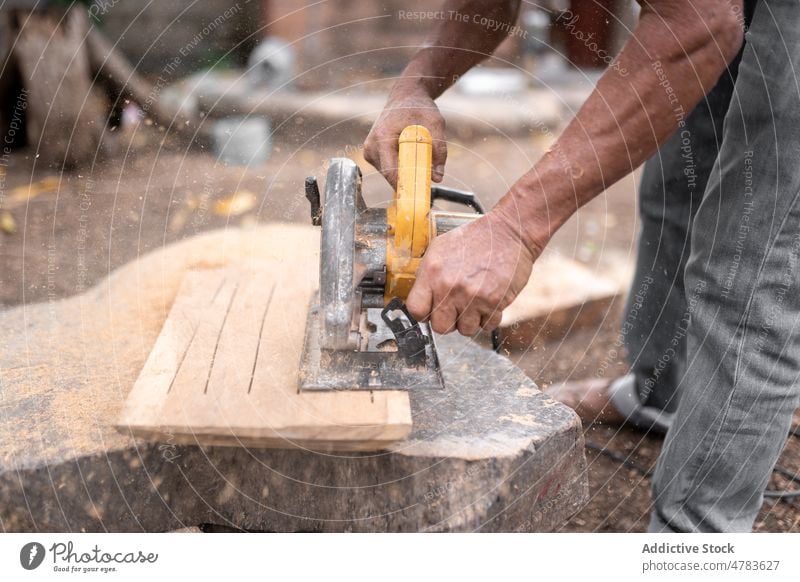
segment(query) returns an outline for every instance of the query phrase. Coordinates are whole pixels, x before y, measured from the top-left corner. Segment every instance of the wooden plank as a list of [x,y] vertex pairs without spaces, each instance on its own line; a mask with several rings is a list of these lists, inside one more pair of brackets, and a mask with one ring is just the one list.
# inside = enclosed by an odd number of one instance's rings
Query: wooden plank
[[222,272],[206,272],[209,278],[208,282],[202,281],[195,288],[195,292],[205,298],[203,308],[191,314],[200,317],[192,322],[193,332],[190,341],[167,393],[172,395],[171,401],[189,405],[206,392],[218,350],[218,342],[239,286],[239,273],[233,270]]
[[504,312],[500,328],[501,339],[504,347],[514,349],[528,349],[533,344],[542,340],[562,337],[572,329],[599,325],[614,300],[624,292],[625,284],[612,278],[599,275],[580,263],[556,253],[547,253],[535,263],[529,282],[516,299]]
[[118,427],[143,438],[181,443],[286,448],[299,447],[320,450],[378,450],[405,438],[412,430],[409,397],[404,391],[323,393],[298,393],[298,375],[308,309],[316,288],[316,270],[303,260],[285,260],[278,256],[270,260],[243,263],[221,269],[188,272],[153,350],[127,400]]
[[223,271],[190,271],[184,276],[180,288],[159,336],[144,365],[133,391],[137,396],[127,400],[126,414],[133,419],[158,417],[165,403],[164,396],[170,391],[176,376],[186,356],[204,312],[208,308],[209,297],[202,291],[209,286],[221,283],[224,275]]

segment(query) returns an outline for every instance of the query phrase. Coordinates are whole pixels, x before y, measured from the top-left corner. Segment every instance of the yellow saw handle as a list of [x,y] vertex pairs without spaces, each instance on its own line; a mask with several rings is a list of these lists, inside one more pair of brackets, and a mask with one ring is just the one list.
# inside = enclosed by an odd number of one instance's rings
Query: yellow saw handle
[[413,125],[405,128],[399,136],[397,187],[393,201],[387,210],[387,221],[389,228],[386,253],[387,277],[385,288],[385,298],[387,302],[394,297],[406,299],[415,280],[415,275],[421,259],[429,244],[430,232],[428,219],[431,207],[431,185],[432,141],[430,132],[424,127],[419,125]]

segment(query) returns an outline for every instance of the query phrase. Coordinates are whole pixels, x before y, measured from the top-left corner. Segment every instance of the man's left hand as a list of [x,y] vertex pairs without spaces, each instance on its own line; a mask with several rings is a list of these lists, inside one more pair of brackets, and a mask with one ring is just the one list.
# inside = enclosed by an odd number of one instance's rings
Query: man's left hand
[[493,212],[455,230],[436,238],[429,247],[417,273],[417,277],[406,303],[411,314],[420,321],[430,320],[432,329],[438,333],[448,333],[457,329],[462,335],[472,336],[481,329],[492,330],[499,326],[503,310],[513,301],[528,281],[534,262],[540,251],[529,249],[515,230],[503,217]]

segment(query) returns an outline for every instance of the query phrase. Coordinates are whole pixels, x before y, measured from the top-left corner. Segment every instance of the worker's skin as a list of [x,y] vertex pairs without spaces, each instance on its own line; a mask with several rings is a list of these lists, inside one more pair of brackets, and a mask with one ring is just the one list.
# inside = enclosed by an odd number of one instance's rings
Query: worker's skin
[[[680,106],[688,113],[712,87],[742,45],[741,0],[651,0],[643,4],[638,26],[618,57],[618,66],[609,67],[581,109],[550,150],[526,173],[520,177],[492,211],[479,220],[435,239],[427,250],[406,306],[420,321],[429,319],[436,333],[457,331],[467,336],[499,325],[502,313],[527,283],[533,264],[555,232],[577,209],[647,160],[678,126],[674,111]],[[423,124],[431,130],[434,141],[433,180],[442,181],[446,159],[445,123],[434,101],[466,71],[489,55],[507,35],[507,26],[494,31],[468,18],[440,20],[425,45],[416,54],[392,89],[385,109],[365,141],[365,157],[395,186],[398,134],[409,124]],[[513,26],[521,2],[513,0],[448,0],[440,10],[484,17]]]

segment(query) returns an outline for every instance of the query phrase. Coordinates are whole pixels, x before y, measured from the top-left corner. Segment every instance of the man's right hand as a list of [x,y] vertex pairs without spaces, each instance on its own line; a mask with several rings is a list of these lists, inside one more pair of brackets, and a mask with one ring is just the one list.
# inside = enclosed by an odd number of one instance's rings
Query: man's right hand
[[439,183],[443,178],[447,152],[445,137],[445,122],[433,99],[421,87],[406,91],[396,87],[390,96],[382,113],[373,126],[364,143],[364,155],[366,160],[381,172],[394,189],[396,188],[397,174],[398,138],[403,129],[410,125],[424,125],[432,134],[432,180]]

